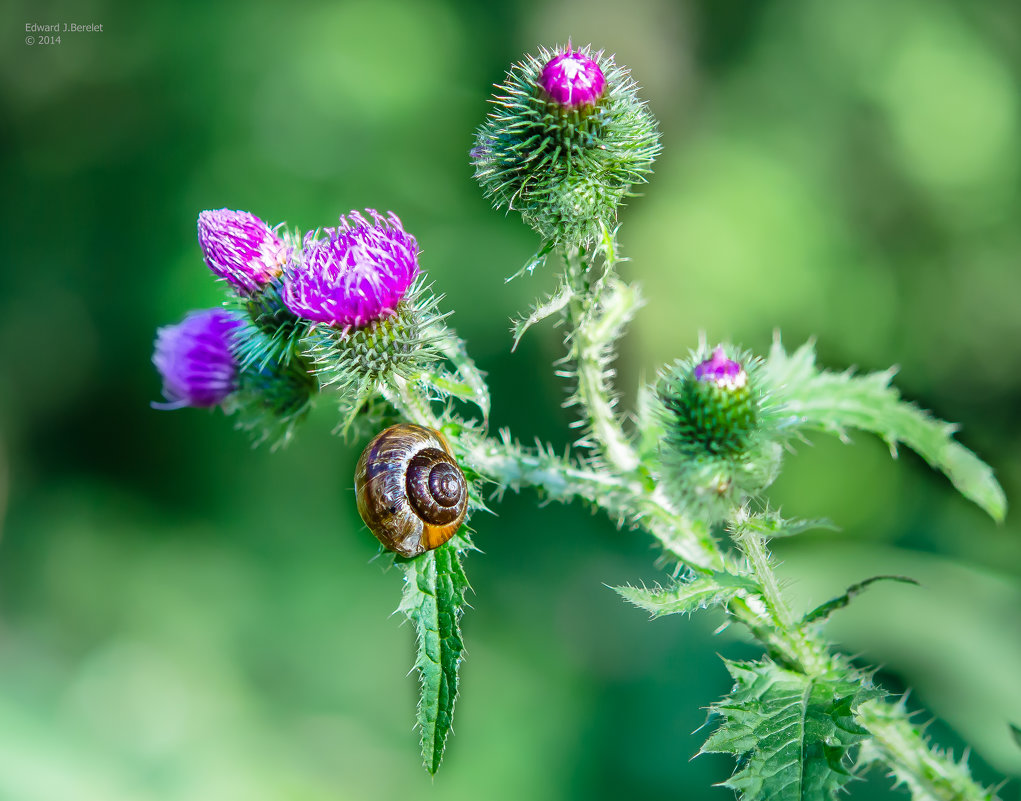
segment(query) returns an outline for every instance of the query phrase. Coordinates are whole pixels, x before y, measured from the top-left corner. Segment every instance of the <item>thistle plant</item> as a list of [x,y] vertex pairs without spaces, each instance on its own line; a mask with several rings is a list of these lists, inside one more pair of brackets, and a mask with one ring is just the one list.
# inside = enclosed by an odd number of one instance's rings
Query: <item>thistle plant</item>
[[429,288],[415,239],[392,212],[353,212],[311,235],[270,227],[248,212],[201,212],[198,237],[208,266],[230,290],[224,308],[192,313],[179,325],[160,329],[153,361],[163,377],[166,407],[220,406],[260,441],[285,443],[315,400],[337,405],[339,430],[365,447],[354,482],[359,512],[404,581],[399,609],[416,629],[420,696],[417,718],[426,770],[436,773],[450,733],[464,648],[459,626],[469,585],[463,563],[485,536],[487,505],[507,491],[535,490],[545,500],[588,503],[624,528],[645,530],[659,547],[664,577],[661,587],[617,586],[622,599],[657,617],[715,608],[762,647],[757,660],[724,662],[734,682],[730,695],[709,705],[709,735],[701,751],[733,755],[737,770],[722,782],[744,799],[834,799],[868,764],[881,764],[917,801],[994,799],[996,792],[973,781],[966,763],[930,746],[900,699],[878,686],[874,670],[836,651],[825,638],[825,619],[882,576],[868,578],[803,616],[796,614],[777,577],[770,540],[798,535],[817,524],[779,516],[765,494],[798,442],[811,433],[871,432],[891,446],[911,448],[997,521],[1005,515],[1005,498],[989,467],[952,438],[954,428],[903,399],[891,384],[893,371],[861,375],[819,367],[811,343],[788,352],[779,339],[760,357],[728,343],[702,343],[641,389],[635,411],[622,414],[614,387],[615,346],[640,303],[637,288],[622,275],[617,212],[638,182],[646,181],[659,148],[657,127],[627,71],[602,52],[569,46],[540,51],[510,68],[470,153],[478,182],[499,210],[517,210],[542,240],[522,272],[557,271],[559,288],[513,324],[514,346],[531,326],[551,317],[564,324],[564,356],[558,366],[582,432],[572,454],[558,455],[548,445],[522,446],[508,431],[490,432],[488,385]]

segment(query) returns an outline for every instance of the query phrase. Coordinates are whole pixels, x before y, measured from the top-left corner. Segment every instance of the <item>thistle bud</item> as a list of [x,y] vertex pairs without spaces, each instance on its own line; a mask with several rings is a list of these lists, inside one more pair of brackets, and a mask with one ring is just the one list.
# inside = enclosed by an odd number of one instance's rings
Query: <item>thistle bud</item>
[[723,347],[717,347],[710,357],[697,363],[689,375],[681,379],[673,392],[668,392],[664,399],[667,407],[673,414],[672,430],[677,443],[690,454],[738,454],[745,448],[757,419],[757,409],[749,387],[748,374],[740,363],[727,357]]
[[210,407],[220,405],[237,388],[238,366],[232,351],[233,334],[242,323],[239,317],[223,309],[214,308],[190,313],[181,323],[158,329],[152,361],[163,378],[163,393],[167,401],[163,404],[153,404],[155,408],[172,409],[187,407]]
[[259,218],[249,212],[221,209],[201,212],[198,219],[198,238],[207,266],[218,276],[226,280],[244,295],[253,295],[281,274],[288,255],[288,248],[281,238]]
[[558,245],[583,245],[598,241],[604,228],[613,229],[617,210],[635,183],[644,181],[659,150],[657,124],[637,95],[637,88],[625,69],[616,65],[611,57],[587,48],[569,49],[543,50],[512,66],[492,101],[495,107],[478,131],[471,156],[476,178],[497,208],[519,210],[524,220],[548,241]]
[[729,511],[770,484],[778,471],[781,450],[774,419],[762,385],[758,361],[747,355],[730,354],[722,345],[712,352],[675,365],[661,377],[657,392],[662,406],[662,423],[665,434],[659,450],[668,484],[685,504],[698,504],[700,513],[712,518],[725,516]]

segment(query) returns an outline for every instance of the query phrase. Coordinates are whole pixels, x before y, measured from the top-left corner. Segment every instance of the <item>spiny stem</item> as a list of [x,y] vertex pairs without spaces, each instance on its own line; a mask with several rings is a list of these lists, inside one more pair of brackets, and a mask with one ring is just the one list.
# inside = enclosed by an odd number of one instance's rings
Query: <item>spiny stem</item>
[[[583,410],[596,447],[612,468],[623,474],[635,472],[639,464],[639,459],[614,410],[613,393],[605,367],[613,359],[613,345],[623,326],[629,319],[637,303],[635,296],[626,297],[622,291],[610,292],[605,282],[591,283],[591,265],[584,263],[582,253],[575,252],[568,256],[568,277],[574,292],[567,306],[567,313],[571,326],[569,338],[570,356],[575,365],[577,383],[576,400]],[[618,288],[627,286],[616,281]]]
[[488,437],[464,435],[456,443],[467,466],[501,486],[516,490],[529,486],[540,489],[553,499],[565,502],[580,497],[604,510],[612,519],[642,526],[652,533],[667,552],[691,569],[708,572],[726,570],[726,560],[705,524],[680,515],[656,488],[633,476],[620,476],[606,470],[591,470],[564,457],[555,456],[548,447],[535,451],[523,448],[506,437],[501,440]]
[[765,632],[767,636],[766,644],[776,648],[792,666],[810,676],[827,673],[835,667],[834,661],[825,642],[809,633],[795,617],[783,594],[766,550],[764,537],[750,526],[742,525],[741,518],[747,513],[742,509],[734,533],[734,540],[746,558],[761,589],[764,607],[773,625],[764,627],[762,616],[746,604],[742,607],[735,607],[731,612],[747,623],[753,632]]

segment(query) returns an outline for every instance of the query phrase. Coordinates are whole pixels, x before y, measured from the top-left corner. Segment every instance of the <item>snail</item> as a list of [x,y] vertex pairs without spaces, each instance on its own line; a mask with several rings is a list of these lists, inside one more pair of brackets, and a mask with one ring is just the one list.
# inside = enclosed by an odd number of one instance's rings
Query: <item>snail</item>
[[385,547],[407,557],[413,557],[440,546],[449,539],[461,525],[467,509],[467,483],[463,473],[453,458],[448,442],[439,431],[412,424],[399,424],[382,431],[367,445],[358,462],[355,474],[355,487],[358,510],[365,524]]

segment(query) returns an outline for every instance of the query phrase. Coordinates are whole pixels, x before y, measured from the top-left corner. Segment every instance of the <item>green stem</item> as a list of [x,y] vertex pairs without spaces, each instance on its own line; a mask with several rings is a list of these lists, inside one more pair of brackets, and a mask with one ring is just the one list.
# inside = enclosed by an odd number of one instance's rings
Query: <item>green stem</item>
[[610,382],[614,343],[638,304],[637,295],[623,282],[612,280],[607,276],[595,283],[591,281],[592,266],[584,262],[581,253],[571,253],[567,259],[568,278],[574,291],[567,306],[567,315],[571,326],[569,359],[574,362],[577,387],[574,399],[582,409],[593,440],[590,444],[599,451],[611,468],[622,474],[632,473],[638,468],[639,459],[615,411],[615,396]]
[[634,475],[622,476],[606,470],[589,470],[544,448],[536,450],[526,449],[506,438],[502,440],[472,435],[467,432],[454,443],[466,466],[500,486],[517,491],[528,486],[541,490],[551,499],[567,502],[577,497],[596,505],[618,522],[642,526],[652,533],[668,553],[696,571],[705,572],[728,570],[726,561],[707,525],[677,513],[661,491]]
[[393,379],[393,383],[385,386],[383,392],[388,401],[409,421],[435,429],[441,428],[441,422],[433,410],[421,384],[398,376]]
[[746,558],[761,589],[765,615],[771,625],[767,625],[763,615],[747,604],[733,607],[732,613],[748,625],[753,632],[766,633],[765,642],[780,654],[785,662],[809,676],[823,675],[837,667],[826,643],[806,630],[797,619],[783,595],[768,554],[763,536],[752,528],[739,522],[735,528],[734,540]]

